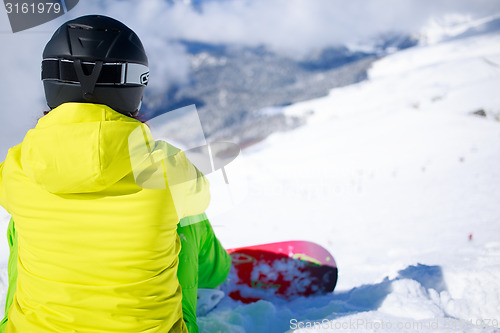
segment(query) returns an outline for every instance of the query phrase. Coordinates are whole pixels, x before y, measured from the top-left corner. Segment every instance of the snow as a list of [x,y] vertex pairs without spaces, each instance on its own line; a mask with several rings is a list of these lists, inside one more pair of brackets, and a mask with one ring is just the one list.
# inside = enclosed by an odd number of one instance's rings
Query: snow
[[[228,248],[253,244],[294,239],[314,241],[326,247],[335,257],[339,270],[339,281],[334,294],[286,301],[280,299],[244,304],[225,298],[212,312],[198,318],[201,332],[314,332],[318,331],[369,332],[499,332],[500,316],[500,133],[500,33],[488,34],[416,47],[392,54],[376,62],[370,72],[368,80],[358,84],[332,90],[328,96],[284,107],[283,113],[293,115],[308,115],[308,124],[290,132],[278,133],[247,149],[225,169],[232,188],[225,193],[245,193],[245,197],[227,205],[225,210],[209,215],[220,240]],[[209,176],[215,184],[215,202],[222,176],[217,172]],[[7,278],[4,270],[1,275],[1,292],[5,293]],[[1,211],[0,223],[5,230],[9,217]],[[1,253],[5,265],[8,257],[7,246],[2,243]],[[482,109],[486,117],[471,114]]]
[[[224,214],[211,217],[221,241],[228,247],[292,239],[302,239],[314,241],[328,248],[335,256],[339,269],[339,283],[333,295],[284,302],[280,300],[244,305],[226,299],[212,312],[199,320],[202,331],[235,332],[332,331],[339,328],[343,331],[462,331],[467,332],[494,331],[500,320],[500,209],[498,205],[500,194],[500,118],[500,34],[486,34],[401,51],[376,62],[370,72],[368,81],[334,90],[326,97],[289,106],[283,110],[288,115],[310,115],[307,125],[291,132],[277,134],[243,152],[244,168],[226,170],[230,178],[246,177],[247,195],[241,204]],[[477,110],[484,110],[486,117],[472,115]]]
[[449,13],[442,16],[437,16],[430,18],[426,25],[425,24],[420,33],[422,43],[433,44],[446,40],[463,36],[468,33],[473,34],[475,31],[476,35],[480,31],[485,32],[488,28],[489,24],[500,17],[498,13],[488,16],[474,19],[471,14]]

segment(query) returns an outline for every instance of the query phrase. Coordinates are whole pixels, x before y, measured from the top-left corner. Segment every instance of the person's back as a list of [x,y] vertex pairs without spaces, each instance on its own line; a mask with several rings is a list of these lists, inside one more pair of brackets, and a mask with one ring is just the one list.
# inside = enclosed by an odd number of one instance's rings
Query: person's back
[[[121,83],[126,95],[134,97],[133,107],[126,110],[123,97],[117,96],[118,106],[98,104],[100,96],[108,96],[109,87],[99,83],[81,83],[79,92],[83,100],[60,100],[62,90],[75,88],[59,78],[44,80],[48,104],[55,109],[40,119],[35,129],[29,131],[22,143],[10,149],[5,162],[0,165],[0,204],[12,215],[18,237],[17,286],[6,319],[5,332],[183,332],[187,330],[182,319],[181,290],[176,276],[180,244],[176,229],[180,217],[202,213],[207,208],[209,200],[208,183],[180,151],[165,143],[156,144],[151,139],[147,126],[130,117],[138,112],[144,86],[139,82]],[[69,32],[71,41],[96,47],[86,30],[92,30],[87,19],[86,24],[71,23],[64,26],[54,36]],[[93,72],[84,73],[87,65],[73,59],[55,59],[60,69],[72,60],[78,78],[92,81]],[[164,182],[155,186],[141,186],[158,170]],[[118,22],[109,18],[93,16],[99,25]],[[147,162],[138,172],[135,164],[138,160]],[[94,69],[106,65],[94,60]],[[102,25],[96,31],[103,32]]]

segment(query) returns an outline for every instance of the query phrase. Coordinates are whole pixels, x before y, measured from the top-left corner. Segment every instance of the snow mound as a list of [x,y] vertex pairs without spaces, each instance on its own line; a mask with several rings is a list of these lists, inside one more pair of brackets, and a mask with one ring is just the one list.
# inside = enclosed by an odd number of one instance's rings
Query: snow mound
[[[262,300],[252,304],[246,305],[227,299],[208,315],[199,319],[201,331],[210,332],[307,332],[340,330],[349,332],[362,331],[389,331],[424,332],[454,330],[471,332],[478,331],[494,332],[500,325],[494,314],[478,313],[478,318],[467,311],[469,307],[478,308],[479,304],[470,299],[453,299],[447,288],[442,267],[419,264],[400,271],[394,279],[385,278],[382,282],[356,287],[350,290],[329,295],[306,298],[302,297],[288,302],[279,298],[267,301]],[[496,292],[500,284],[488,285],[492,280],[479,278],[475,280],[475,289],[487,290],[491,287],[497,287]],[[467,304],[466,309],[459,310],[460,304]],[[450,282],[458,282],[452,278]],[[459,316],[461,310],[463,316]]]

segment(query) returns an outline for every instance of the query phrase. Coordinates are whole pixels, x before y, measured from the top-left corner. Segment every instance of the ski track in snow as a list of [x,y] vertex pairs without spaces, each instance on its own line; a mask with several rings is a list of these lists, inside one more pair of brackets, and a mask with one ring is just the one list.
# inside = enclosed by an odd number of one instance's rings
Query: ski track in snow
[[[212,216],[212,222],[221,241],[227,248],[260,243],[294,239],[311,240],[323,245],[333,253],[339,268],[339,282],[334,294],[286,301],[277,298],[246,305],[226,298],[212,312],[199,318],[200,332],[314,332],[318,331],[367,332],[499,332],[500,308],[500,123],[500,33],[481,36],[413,48],[393,54],[375,63],[366,82],[333,90],[327,97],[291,105],[283,110],[289,114],[306,114],[313,110],[307,125],[290,132],[276,134],[243,152],[239,162],[225,168],[230,179],[244,179],[247,187],[244,200],[227,212]],[[4,302],[7,283],[5,268],[1,271],[0,297]],[[8,259],[8,246],[2,241],[0,249],[5,267]],[[0,214],[0,224],[5,231],[9,216],[3,210]],[[483,109],[486,118],[470,114]]]

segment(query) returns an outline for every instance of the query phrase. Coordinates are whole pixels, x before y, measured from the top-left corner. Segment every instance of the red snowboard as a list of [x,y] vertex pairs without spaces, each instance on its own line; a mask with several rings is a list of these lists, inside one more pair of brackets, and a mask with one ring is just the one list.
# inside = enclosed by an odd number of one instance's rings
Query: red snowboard
[[287,241],[281,242],[237,248],[227,250],[232,257],[232,265],[227,292],[232,299],[238,300],[248,303],[263,299],[268,299],[274,296],[289,299],[299,296],[306,296],[330,293],[334,290],[337,280],[338,272],[334,258],[326,249],[315,243],[306,241]]

